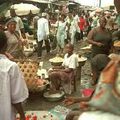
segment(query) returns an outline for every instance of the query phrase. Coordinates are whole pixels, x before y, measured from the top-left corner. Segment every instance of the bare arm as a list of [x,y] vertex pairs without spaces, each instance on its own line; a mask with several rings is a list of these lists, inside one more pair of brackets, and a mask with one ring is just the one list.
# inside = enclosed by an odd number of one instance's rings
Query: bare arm
[[89,44],[95,45],[100,47],[100,46],[104,45],[102,43],[94,41],[93,38],[94,40],[94,33],[95,29],[94,29],[90,31],[87,37],[88,40],[87,40]]
[[24,40],[25,39],[26,39],[25,31],[23,27],[21,30],[21,34]]
[[91,95],[90,97],[67,97],[64,101],[63,103],[67,106],[77,103],[85,102],[86,103],[91,99]]
[[13,104],[13,105],[17,111],[20,115],[20,120],[25,120],[25,116],[23,108],[21,103],[15,103],[17,104]]
[[83,102],[83,101],[86,102],[90,100],[91,99],[91,95],[90,97],[82,97],[74,98],[74,102],[75,100],[74,104],[75,103]]

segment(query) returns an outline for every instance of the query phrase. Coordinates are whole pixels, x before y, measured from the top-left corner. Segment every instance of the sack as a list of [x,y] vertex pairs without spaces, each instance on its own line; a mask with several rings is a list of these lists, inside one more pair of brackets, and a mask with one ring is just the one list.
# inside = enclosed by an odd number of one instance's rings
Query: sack
[[90,100],[89,105],[103,111],[110,112],[117,115],[120,115],[120,81],[119,76],[120,78],[120,72],[118,72],[118,62],[113,61],[112,60],[102,72],[100,76],[99,82],[92,99]]

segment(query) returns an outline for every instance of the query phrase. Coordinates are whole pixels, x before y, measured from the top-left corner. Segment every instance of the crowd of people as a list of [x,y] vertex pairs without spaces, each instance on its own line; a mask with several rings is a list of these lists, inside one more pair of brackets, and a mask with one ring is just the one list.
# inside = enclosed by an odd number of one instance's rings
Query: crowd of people
[[[33,34],[36,39],[37,45],[37,56],[40,60],[42,57],[43,44],[45,43],[45,47],[48,55],[50,54],[52,49],[52,43],[56,44],[55,47],[58,53],[65,53],[63,62],[62,66],[57,66],[53,70],[49,71],[49,78],[51,82],[50,92],[53,93],[60,91],[61,86],[64,88],[65,92],[71,94],[71,90],[70,87],[72,82],[70,82],[74,79],[74,71],[78,65],[78,61],[73,51],[77,43],[81,44],[81,42],[85,40],[92,45],[92,49],[91,68],[93,83],[94,90],[93,90],[91,95],[87,98],[68,98],[64,101],[65,104],[72,103],[70,104],[83,101],[89,101],[92,97],[99,81],[98,81],[102,71],[104,71],[104,77],[109,74],[103,70],[106,68],[111,76],[111,80],[115,78],[111,72],[111,71],[115,72],[115,67],[109,70],[110,66],[114,64],[119,61],[119,57],[109,58],[108,55],[114,50],[113,43],[114,41],[119,39],[119,25],[115,22],[117,21],[117,17],[114,12],[110,12],[106,14],[103,12],[97,13],[91,17],[89,12],[84,12],[83,10],[79,11],[76,10],[64,12],[59,10],[59,13],[51,13],[47,10],[39,15],[32,15],[32,19],[26,20],[29,18],[25,16],[21,18],[17,16],[14,9],[11,9],[10,12],[11,17],[6,19],[1,17],[0,20],[0,76],[0,106],[2,106],[2,109],[0,109],[0,119],[5,120],[15,120],[15,109],[20,114],[21,120],[25,120],[23,109],[21,104],[24,100],[28,98],[28,91],[25,82],[17,64],[11,60],[15,59],[24,58],[23,50],[23,46],[27,45],[27,38],[25,33]],[[78,120],[79,116],[82,112],[78,111],[77,112],[69,113],[65,120]],[[82,106],[83,108],[89,105],[88,102],[85,102]],[[30,27],[31,22],[34,30],[32,31]],[[111,59],[115,62],[108,64]],[[51,29],[55,31],[51,35]]]
[[[91,16],[91,12],[90,11],[78,10],[76,9],[67,13],[59,10],[58,11],[53,13],[48,10],[45,10],[45,12],[38,14],[34,15],[31,13],[27,15],[29,16],[22,16],[21,18],[17,16],[14,9],[11,9],[10,12],[11,17],[6,19],[1,17],[0,22],[1,20],[1,29],[6,31],[6,27],[8,29],[7,23],[10,22],[10,19],[16,21],[15,30],[17,39],[19,39],[24,45],[27,43],[26,38],[27,40],[25,32],[31,35],[35,34],[33,35],[36,40],[38,48],[37,46],[38,59],[42,57],[43,44],[44,44],[48,54],[50,53],[53,48],[57,48],[57,52],[63,53],[63,50],[65,46],[65,44],[70,43],[74,45],[78,42],[80,42],[86,38],[88,36],[89,41],[88,42],[93,45],[94,50],[93,50],[95,53],[96,49],[93,40],[94,38],[94,41],[99,41],[100,38],[105,36],[101,35],[104,30],[105,34],[108,32],[110,38],[113,35],[116,36],[116,34],[118,33],[114,32],[118,30],[117,21],[117,15],[114,11],[106,13],[106,12],[95,13],[95,14]],[[101,17],[104,17],[105,20],[101,20]],[[105,46],[108,50],[110,46]],[[94,36],[94,32],[95,33],[99,34]],[[99,42],[97,45],[100,46]],[[89,32],[91,33],[89,35],[88,35]],[[105,21],[104,23],[103,25],[103,21]],[[109,39],[109,38],[105,38],[105,39]],[[100,26],[100,27],[97,26],[101,25]],[[106,29],[103,28],[105,27]],[[91,32],[90,31],[92,28]]]

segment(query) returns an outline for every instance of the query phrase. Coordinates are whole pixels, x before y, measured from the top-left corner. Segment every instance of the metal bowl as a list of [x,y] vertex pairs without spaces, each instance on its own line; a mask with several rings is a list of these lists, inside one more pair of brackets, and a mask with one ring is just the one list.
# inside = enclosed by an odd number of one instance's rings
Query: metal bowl
[[80,57],[82,58],[78,58],[79,67],[80,66],[84,66],[86,61],[87,61],[87,58],[85,57]]
[[61,100],[64,96],[65,94],[62,90],[61,93],[51,94],[50,96],[49,91],[48,91],[46,92],[45,92],[43,96],[45,97],[43,98],[45,98],[49,101],[53,102]]

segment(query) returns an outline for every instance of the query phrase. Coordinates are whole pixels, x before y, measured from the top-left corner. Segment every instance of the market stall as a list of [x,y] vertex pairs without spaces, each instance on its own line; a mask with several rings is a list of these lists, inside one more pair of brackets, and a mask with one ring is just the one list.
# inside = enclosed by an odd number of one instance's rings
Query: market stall
[[46,81],[46,78],[42,76],[42,75],[46,74],[44,72],[40,74],[41,69],[40,67],[40,63],[37,61],[32,60],[28,59],[21,60],[19,59],[20,60],[15,60],[19,66],[22,72],[28,88],[30,92],[40,92],[46,89],[46,88],[49,83],[47,79]]

